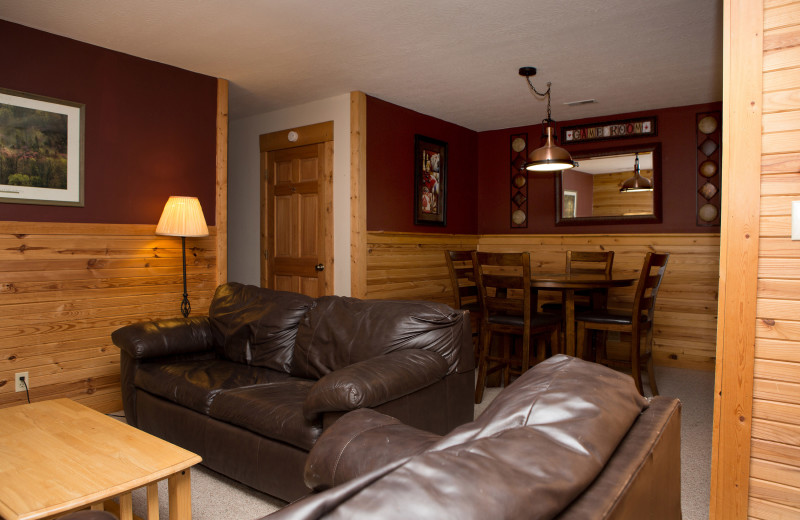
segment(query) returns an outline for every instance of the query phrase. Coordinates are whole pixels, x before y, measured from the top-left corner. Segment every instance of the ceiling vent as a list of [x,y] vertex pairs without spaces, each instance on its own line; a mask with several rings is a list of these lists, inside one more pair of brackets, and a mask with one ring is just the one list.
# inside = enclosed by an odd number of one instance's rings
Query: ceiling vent
[[577,101],[565,102],[564,105],[571,106],[576,106],[597,103],[596,99],[588,99],[586,100],[581,100]]

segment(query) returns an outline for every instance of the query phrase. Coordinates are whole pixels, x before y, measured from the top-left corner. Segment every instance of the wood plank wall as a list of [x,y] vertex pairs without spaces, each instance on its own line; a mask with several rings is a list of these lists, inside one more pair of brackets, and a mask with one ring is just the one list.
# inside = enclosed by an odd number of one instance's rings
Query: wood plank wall
[[[127,324],[139,321],[179,316],[183,287],[180,237],[155,236],[155,225],[78,224],[56,223],[0,222],[0,407],[26,403],[26,392],[14,392],[14,373],[25,371],[29,372],[31,401],[68,397],[105,413],[121,410],[119,352],[110,339],[111,332]],[[187,238],[187,269],[188,289],[193,315],[205,314],[217,284],[216,261],[216,229],[211,226],[209,238]]]
[[[635,214],[653,214],[653,192],[644,191],[636,192],[620,192],[619,190],[623,183],[634,175],[632,171],[607,174],[592,175],[593,184],[592,203],[592,216],[609,216]],[[653,174],[652,170],[641,170],[640,174],[645,178],[652,179]]]
[[[564,271],[566,250],[615,250],[614,272],[619,275],[638,276],[645,253],[652,250],[672,253],[657,304],[655,340],[656,364],[710,370],[714,369],[716,341],[716,319],[719,260],[719,234],[622,235],[457,235],[369,232],[367,240],[367,298],[427,299],[452,304],[452,291],[443,252],[447,249],[475,249],[489,251],[531,251],[533,271]],[[610,295],[609,306],[623,308],[632,304],[632,288],[613,290]],[[559,296],[555,293],[541,292],[540,303]],[[610,347],[621,347],[623,338],[610,338]]]
[[800,1],[769,0],[764,2],[762,153],[761,198],[756,329],[748,515],[758,519],[800,518],[800,262],[800,242],[791,242],[791,200],[800,200],[800,61]]

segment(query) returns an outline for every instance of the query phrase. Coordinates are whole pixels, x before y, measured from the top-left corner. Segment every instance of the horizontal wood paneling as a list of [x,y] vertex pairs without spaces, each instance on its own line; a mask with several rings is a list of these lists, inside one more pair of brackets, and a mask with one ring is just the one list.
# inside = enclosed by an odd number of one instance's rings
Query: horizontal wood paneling
[[[177,237],[156,236],[152,225],[128,225],[0,222],[0,407],[25,403],[25,392],[14,392],[14,373],[29,371],[31,401],[67,397],[104,412],[120,410],[119,351],[111,342],[110,334],[119,327],[139,321],[179,316],[183,289],[181,240]],[[187,238],[187,281],[193,315],[206,314],[217,283],[216,246],[216,229],[211,226],[209,238]]]
[[[367,280],[367,298],[425,299],[453,304],[453,297],[443,252],[447,249],[476,249],[490,251],[530,251],[532,256],[532,270],[543,272],[556,272],[565,270],[565,255],[567,250],[615,250],[614,273],[620,276],[637,277],[646,251],[663,251],[672,253],[657,304],[654,351],[656,362],[661,365],[706,369],[713,369],[715,360],[717,299],[719,264],[719,234],[685,235],[488,235],[483,236],[369,232],[368,237]],[[609,307],[631,308],[633,288],[614,289],[609,296]],[[560,297],[558,293],[541,291],[540,304]],[[608,341],[611,348],[621,349],[623,338],[611,336]]]
[[409,299],[445,302],[450,305],[454,304],[450,280],[443,252],[449,249],[458,250],[468,250],[477,248],[478,237],[474,235],[453,235],[367,232],[367,260],[366,297],[372,299]]
[[756,338],[754,368],[752,437],[751,449],[750,514],[759,519],[800,517],[800,267],[797,260],[800,255],[800,243],[791,240],[791,201],[800,199],[800,1],[772,0],[765,3],[764,18],[763,108],[762,133],[761,217],[758,276]]

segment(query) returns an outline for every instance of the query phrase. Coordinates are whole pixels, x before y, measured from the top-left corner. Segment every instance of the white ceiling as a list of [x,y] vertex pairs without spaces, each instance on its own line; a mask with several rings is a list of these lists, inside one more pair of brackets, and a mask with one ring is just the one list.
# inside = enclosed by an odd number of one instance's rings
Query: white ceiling
[[[539,123],[545,116],[545,103],[532,97],[523,78],[517,72],[522,65],[539,68],[533,84],[541,91],[552,81],[553,118],[560,121],[722,100],[722,0],[205,0],[0,0],[0,18],[38,29],[231,81],[229,114],[234,119],[359,90],[375,97],[479,131]],[[564,102],[596,98],[597,104],[568,107]]]

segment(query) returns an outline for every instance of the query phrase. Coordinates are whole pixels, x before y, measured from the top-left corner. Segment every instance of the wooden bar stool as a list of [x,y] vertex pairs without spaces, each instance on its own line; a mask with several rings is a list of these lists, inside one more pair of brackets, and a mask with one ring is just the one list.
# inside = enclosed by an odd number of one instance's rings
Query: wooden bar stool
[[474,281],[474,269],[472,255],[472,251],[462,251],[446,250],[445,257],[450,277],[454,299],[454,308],[469,311],[473,341],[475,359],[478,360],[481,318],[481,307],[477,287]]
[[[617,331],[630,333],[631,337],[630,353],[628,359],[612,359],[607,356],[606,342],[602,342],[597,348],[596,361],[608,366],[630,368],[634,381],[639,392],[644,395],[641,377],[641,366],[645,367],[648,373],[650,390],[654,396],[658,395],[652,358],[653,324],[656,296],[665,272],[669,254],[647,253],[643,265],[635,291],[632,311],[624,312],[602,309],[593,309],[576,313],[576,320],[578,324],[577,343],[579,351],[584,347],[586,331]],[[641,342],[641,333],[647,333],[643,346]]]
[[[475,399],[476,403],[481,403],[488,373],[502,369],[505,387],[509,384],[511,375],[524,373],[533,363],[546,359],[545,347],[548,339],[552,353],[557,353],[561,318],[559,314],[537,313],[532,301],[530,282],[530,253],[495,253],[473,252],[474,275],[478,288],[482,310],[481,336]],[[509,344],[505,342],[502,354],[496,355],[490,353],[491,340],[494,333],[520,336],[520,351],[517,356],[513,356]],[[536,358],[531,359],[530,346],[532,338],[538,338],[538,349]]]

